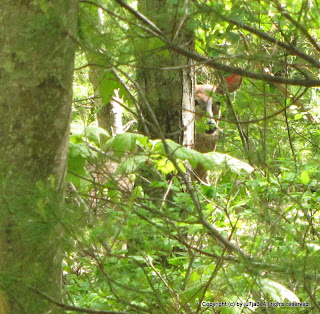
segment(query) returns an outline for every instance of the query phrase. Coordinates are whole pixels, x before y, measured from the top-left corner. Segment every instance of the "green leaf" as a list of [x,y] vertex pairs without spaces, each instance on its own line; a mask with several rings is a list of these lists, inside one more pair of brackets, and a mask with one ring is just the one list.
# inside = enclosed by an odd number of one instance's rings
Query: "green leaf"
[[[208,156],[213,160],[216,165],[223,166],[224,164],[232,171],[236,173],[241,173],[239,172],[244,171],[248,173],[248,174],[253,172],[254,168],[247,163],[244,162],[227,154],[223,154],[215,152],[211,152],[211,153],[204,154]],[[210,170],[212,169],[207,169]]]
[[119,174],[126,174],[135,172],[138,169],[145,163],[148,158],[147,156],[135,155],[137,156],[130,156],[120,163],[115,173],[116,175]]
[[155,159],[154,162],[156,165],[158,170],[165,174],[168,174],[173,172],[177,170],[176,169],[174,165],[171,161],[166,158],[162,158],[160,159]]
[[113,72],[107,72],[104,77],[101,83],[100,92],[103,103],[105,104],[109,103],[113,94],[115,89],[121,87],[121,85],[117,80]]
[[167,189],[168,187],[168,182],[164,181],[152,181],[149,186],[152,187],[159,188],[163,188]]
[[106,138],[110,138],[110,136],[107,131],[97,126],[90,125],[85,127],[86,126],[79,124],[81,123],[72,122],[70,130],[71,134],[70,139],[73,143],[78,143],[80,142],[85,143],[85,139],[88,140],[94,144],[95,144],[100,147],[100,135],[104,135]]
[[299,120],[304,116],[300,113],[296,114],[295,113],[294,120]]
[[178,265],[182,265],[186,259],[185,257],[173,257],[168,259],[168,263],[171,265],[178,266]]
[[308,171],[303,171],[300,176],[301,178],[302,183],[306,185],[310,182],[310,179]]
[[84,129],[84,134],[88,139],[89,141],[100,146],[100,135],[104,135],[105,137],[110,138],[110,136],[107,131],[102,128],[95,126],[89,126]]
[[193,31],[200,27],[201,23],[199,20],[193,19],[189,19],[187,23],[187,27],[188,29]]
[[85,188],[89,186],[89,182],[80,177],[86,178],[88,174],[88,171],[86,167],[87,158],[89,154],[89,152],[86,144],[82,143],[75,144],[70,140],[69,145],[68,168],[67,181],[72,183],[79,189]]
[[121,157],[125,155],[126,152],[132,152],[135,150],[136,146],[137,139],[143,137],[143,135],[139,134],[131,133],[127,132],[129,133],[120,134],[107,141],[106,145],[106,149],[112,149],[117,157]]
[[[227,154],[223,154],[214,152],[208,153],[202,153],[182,146],[171,140],[166,140],[166,145],[168,152],[175,160],[188,161],[192,167],[196,167],[199,163],[207,170],[221,170],[227,167],[232,171],[238,173],[242,171],[249,173],[251,173],[255,170],[250,165]],[[114,151],[116,156],[120,157],[124,156],[126,152],[134,152],[138,140],[141,145],[147,147],[148,143],[140,139],[147,138],[142,135],[134,133],[126,133],[118,135],[107,142],[106,148]],[[158,158],[154,160],[159,170],[165,173],[169,173],[174,171],[174,167],[170,160]],[[167,152],[163,143],[159,140],[148,140],[152,145],[152,152],[163,156],[167,156]],[[145,158],[137,160],[140,163],[146,160]],[[129,160],[128,163],[133,162]]]
[[[214,152],[208,153],[201,153],[197,151],[184,147],[168,139],[166,142],[169,152],[175,159],[179,159],[183,161],[188,160],[192,166],[192,167],[196,167],[199,162],[206,170],[213,170],[222,169],[227,166],[231,171],[238,173],[244,171],[251,174],[254,170],[250,165],[231,156],[227,154],[223,154]],[[154,147],[155,151],[160,153],[166,155],[163,143],[158,141]]]

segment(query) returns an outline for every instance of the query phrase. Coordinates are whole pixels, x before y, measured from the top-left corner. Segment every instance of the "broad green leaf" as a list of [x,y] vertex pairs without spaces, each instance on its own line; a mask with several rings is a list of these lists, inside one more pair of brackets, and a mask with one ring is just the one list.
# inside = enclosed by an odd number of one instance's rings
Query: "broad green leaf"
[[184,257],[171,257],[173,258],[169,258],[168,261],[169,264],[174,265],[176,266],[181,265],[185,262],[186,258]]
[[87,145],[84,143],[78,143],[76,144],[69,140],[69,145],[68,166],[67,181],[72,182],[77,189],[85,189],[89,186],[89,182],[81,177],[86,178],[88,175],[88,171],[86,167],[86,164],[89,153]]
[[127,152],[132,152],[134,151],[136,147],[136,143],[137,139],[143,137],[143,135],[139,134],[131,133],[127,132],[129,133],[120,134],[110,139],[106,144],[106,149],[112,149],[114,152],[116,156],[121,157]]
[[156,165],[158,170],[165,174],[168,174],[173,172],[177,170],[176,169],[174,165],[171,161],[166,158],[162,158],[160,159],[155,159],[154,162]]
[[163,188],[167,189],[168,187],[168,182],[166,181],[152,181],[149,186],[152,187],[159,188]]
[[89,140],[92,143],[98,145],[96,146],[100,146],[100,136],[102,135],[106,137],[106,138],[110,138],[110,136],[107,131],[97,126],[92,125],[86,126],[83,125],[79,123],[74,122],[71,124],[70,131],[71,135],[70,136],[70,140],[74,143],[81,142],[85,142],[85,140]]
[[72,158],[76,158],[80,157],[83,158],[84,162],[86,161],[85,158],[87,158],[90,154],[88,147],[88,145],[84,143],[73,143],[71,140],[69,143],[69,156]]
[[215,152],[205,154],[212,158],[216,164],[220,166],[226,164],[227,167],[232,171],[238,173],[240,173],[242,170],[248,173],[252,173],[254,170],[254,168],[248,164],[242,161],[227,154],[223,154]]
[[[170,140],[166,140],[166,148],[160,140],[152,140],[148,142],[153,143],[153,152],[167,157],[167,153],[177,160],[184,161],[188,161],[192,167],[196,167],[199,163],[207,170],[221,170],[226,167],[232,171],[238,173],[244,171],[251,174],[254,170],[250,165],[227,154],[223,154],[214,152],[208,153],[202,153],[182,146]],[[133,133],[126,133],[118,135],[107,142],[106,147],[113,150],[117,156],[121,157],[127,152],[133,152],[135,149],[138,138],[141,145],[143,143],[139,140],[145,136]],[[173,165],[167,160],[155,160],[154,162],[160,167],[162,172],[168,173],[173,171]]]
[[116,170],[115,174],[123,174],[132,173],[136,171],[138,169],[145,163],[148,158],[147,156],[143,155],[144,156],[138,155],[134,155],[136,156],[130,156],[120,163]]
[[306,185],[310,182],[310,179],[308,171],[304,171],[301,173],[301,177],[300,175],[302,183]]
[[117,80],[113,72],[107,72],[104,77],[101,83],[100,92],[103,103],[105,104],[109,103],[113,94],[115,89],[120,87],[121,85]]
[[189,19],[186,26],[187,26],[188,29],[193,31],[197,29],[201,24],[202,23],[198,20],[194,19]]
[[110,136],[107,131],[102,128],[95,126],[89,126],[84,129],[84,134],[86,138],[88,138],[89,141],[95,144],[101,145],[100,144],[100,135],[102,135],[108,138],[110,138]]
[[[175,158],[177,158],[183,161],[187,160],[195,168],[199,162],[207,170],[215,170],[224,168],[226,165],[232,172],[240,173],[242,170],[248,173],[251,173],[255,170],[250,165],[244,162],[230,156],[231,155],[213,152],[209,153],[201,153],[196,151],[182,146],[170,140],[166,141],[169,152]],[[163,143],[159,141],[155,146],[154,150],[160,153],[166,154]]]

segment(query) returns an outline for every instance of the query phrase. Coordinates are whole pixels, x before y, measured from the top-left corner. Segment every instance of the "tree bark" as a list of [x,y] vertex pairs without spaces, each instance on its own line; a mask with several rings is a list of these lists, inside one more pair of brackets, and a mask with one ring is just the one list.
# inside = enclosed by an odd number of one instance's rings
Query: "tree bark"
[[57,300],[61,300],[61,268],[62,254],[61,241],[63,236],[60,225],[67,155],[72,93],[72,85],[78,0],[58,0],[51,2],[38,0],[30,1],[20,0],[16,1],[2,0],[0,6],[0,76],[1,80],[0,89],[0,182],[1,186],[0,207],[0,281],[1,299],[5,299],[7,313],[53,313],[56,309],[39,294],[45,294]]
[[[138,72],[138,82],[148,102],[152,108],[159,123],[161,131],[166,138],[170,138],[180,143],[184,143],[189,146],[193,146],[194,128],[194,119],[190,118],[190,115],[184,115],[184,120],[182,120],[182,106],[188,110],[194,111],[194,98],[192,84],[194,84],[194,72],[189,59],[175,52],[167,50],[159,40],[155,38],[151,38],[146,40],[142,40],[136,50],[140,70]],[[187,29],[186,25],[191,4],[188,0],[183,3],[184,7],[166,1],[156,0],[139,0],[139,10],[154,22],[162,29],[176,42],[192,50],[194,45],[193,38],[193,32]],[[147,126],[152,137],[159,137],[158,130],[154,128],[155,122],[146,107],[142,105],[143,116],[151,123]],[[172,67],[171,69],[161,70],[164,67]],[[141,97],[141,103],[145,102]],[[143,130],[142,125],[139,129]],[[189,132],[185,132],[187,128]]]

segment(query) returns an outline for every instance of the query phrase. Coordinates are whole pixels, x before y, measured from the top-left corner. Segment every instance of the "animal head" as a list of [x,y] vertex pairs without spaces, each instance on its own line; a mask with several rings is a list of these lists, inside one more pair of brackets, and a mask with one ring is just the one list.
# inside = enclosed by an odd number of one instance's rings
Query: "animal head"
[[233,74],[223,79],[225,80],[218,85],[212,85],[208,84],[200,85],[196,85],[195,94],[196,105],[200,106],[202,111],[205,111],[208,116],[207,120],[208,130],[205,132],[208,134],[212,134],[216,131],[217,127],[217,123],[214,119],[214,117],[220,117],[220,103],[214,102],[212,98],[209,93],[223,94],[235,92],[241,85],[242,81],[242,76],[237,74]]

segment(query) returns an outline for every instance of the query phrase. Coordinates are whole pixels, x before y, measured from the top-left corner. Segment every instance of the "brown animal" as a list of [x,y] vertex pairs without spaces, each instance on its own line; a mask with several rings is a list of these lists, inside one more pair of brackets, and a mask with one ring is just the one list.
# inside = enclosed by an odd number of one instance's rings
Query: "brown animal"
[[[211,152],[215,151],[216,146],[219,136],[219,131],[216,132],[217,128],[218,122],[215,121],[214,117],[220,118],[220,103],[213,100],[211,93],[215,93],[221,95],[235,92],[240,86],[242,82],[242,76],[234,74],[224,79],[224,80],[221,84],[217,85],[203,84],[205,85],[196,85],[195,94],[196,104],[202,115],[205,111],[208,115],[207,122],[208,127],[206,133],[196,133],[195,149],[203,153]],[[201,164],[198,164],[195,170],[195,174],[197,178],[201,181],[208,181],[207,172]]]
[[220,118],[220,103],[214,102],[212,97],[209,95],[212,93],[220,94],[220,95],[228,93],[232,93],[236,91],[240,86],[242,82],[242,76],[234,74],[225,78],[223,82],[217,86],[218,85],[203,84],[205,85],[196,85],[195,91],[195,95],[196,105],[201,106],[201,110],[206,112],[208,116],[207,122],[208,126],[207,134],[213,134],[217,128],[217,123],[214,119],[214,117]]

